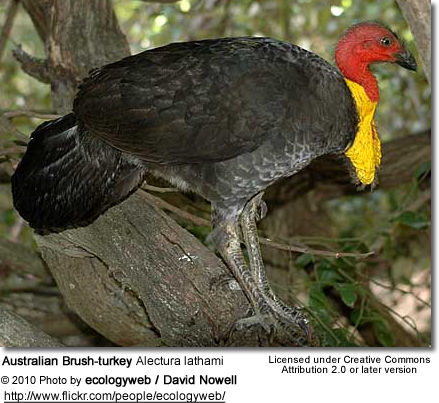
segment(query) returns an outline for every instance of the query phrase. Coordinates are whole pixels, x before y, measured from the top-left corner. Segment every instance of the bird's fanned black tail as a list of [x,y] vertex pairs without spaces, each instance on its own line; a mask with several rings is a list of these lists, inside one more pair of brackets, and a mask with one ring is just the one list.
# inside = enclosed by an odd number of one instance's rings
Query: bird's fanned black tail
[[14,205],[20,214],[32,227],[41,232],[58,231],[69,228],[88,224],[110,207],[120,202],[139,186],[143,176],[143,170],[135,161],[91,135],[79,124],[74,114],[69,114],[59,119],[43,123],[33,132],[26,152],[12,178],[12,189]]

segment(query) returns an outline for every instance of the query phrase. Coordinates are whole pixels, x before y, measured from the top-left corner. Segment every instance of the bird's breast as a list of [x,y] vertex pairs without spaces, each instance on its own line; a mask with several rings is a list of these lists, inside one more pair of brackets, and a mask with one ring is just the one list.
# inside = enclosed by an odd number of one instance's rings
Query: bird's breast
[[355,173],[359,181],[364,185],[373,184],[376,174],[381,161],[381,143],[374,122],[374,118],[377,102],[371,101],[362,86],[352,81],[345,79],[353,97],[355,102],[359,119],[358,129],[353,142],[345,152],[345,154],[351,162],[355,170]]

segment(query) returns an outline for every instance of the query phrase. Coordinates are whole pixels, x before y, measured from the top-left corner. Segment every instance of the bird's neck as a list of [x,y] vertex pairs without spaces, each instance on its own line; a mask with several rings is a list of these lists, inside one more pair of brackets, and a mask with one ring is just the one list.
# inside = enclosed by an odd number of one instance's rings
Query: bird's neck
[[336,49],[335,55],[336,63],[345,78],[346,78],[357,83],[363,87],[370,100],[377,103],[379,99],[379,89],[377,81],[375,77],[370,70],[370,62],[362,60],[361,58],[356,57],[355,49],[351,49],[350,47],[340,42]]

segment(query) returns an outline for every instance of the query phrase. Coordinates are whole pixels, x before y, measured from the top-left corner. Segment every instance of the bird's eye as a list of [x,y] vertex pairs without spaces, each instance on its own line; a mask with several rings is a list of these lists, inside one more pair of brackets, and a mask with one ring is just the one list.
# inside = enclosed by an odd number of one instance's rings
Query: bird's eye
[[383,37],[380,42],[381,44],[382,45],[387,47],[391,45],[392,43],[392,39],[388,37]]

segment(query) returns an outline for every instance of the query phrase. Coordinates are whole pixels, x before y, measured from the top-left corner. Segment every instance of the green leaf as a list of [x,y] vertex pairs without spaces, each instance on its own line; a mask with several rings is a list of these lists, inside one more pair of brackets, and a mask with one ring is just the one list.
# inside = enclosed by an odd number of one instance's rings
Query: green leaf
[[354,252],[365,253],[369,252],[370,250],[369,246],[364,242],[363,241],[359,241],[355,246]]
[[318,270],[318,276],[319,282],[323,285],[333,285],[342,280],[341,276],[334,270]]
[[417,167],[415,171],[415,175],[416,179],[420,179],[423,175],[431,171],[431,161],[426,161]]
[[318,334],[319,339],[321,347],[358,347],[358,344],[350,340],[350,331],[346,329],[342,328],[333,328],[331,329],[319,327],[319,323],[315,323],[314,328]]
[[338,268],[344,271],[349,271],[355,268],[357,263],[357,262],[356,258],[352,257],[346,257],[342,259],[336,259],[335,262],[334,262],[337,267]]
[[393,335],[390,330],[386,321],[382,320],[373,323],[373,326],[374,332],[379,342],[385,347],[390,347],[394,346],[395,341]]
[[338,273],[335,266],[331,264],[330,260],[324,259],[318,264],[317,270],[317,277],[321,285],[321,286],[328,285],[333,285],[337,283],[342,280],[341,276]]
[[298,267],[304,268],[310,264],[314,262],[314,256],[311,254],[305,254],[307,253],[300,255],[296,260],[295,262]]
[[336,329],[332,329],[333,333],[334,333],[338,340],[337,344],[334,343],[333,346],[342,347],[357,347],[358,345],[350,340],[348,337],[349,337],[350,333],[347,329],[342,328],[338,328]]
[[357,301],[358,295],[356,291],[356,288],[354,284],[347,283],[345,284],[340,284],[335,288],[337,289],[344,304],[348,306],[349,307],[353,308],[356,301]]
[[318,268],[320,270],[332,270],[334,269],[333,265],[330,260],[326,259],[322,259],[319,263]]
[[350,320],[352,323],[360,325],[364,323],[364,312],[363,312],[359,309],[355,309],[353,310],[352,310],[349,316],[350,316]]
[[310,291],[309,300],[309,306],[311,310],[318,316],[320,320],[328,325],[330,325],[332,321],[332,316],[329,310],[331,306],[329,301],[326,296],[322,290],[317,284],[313,284]]
[[411,228],[416,229],[425,229],[429,227],[430,226],[430,222],[426,216],[425,215],[410,211],[406,211],[401,214],[394,219],[394,221],[398,222]]

